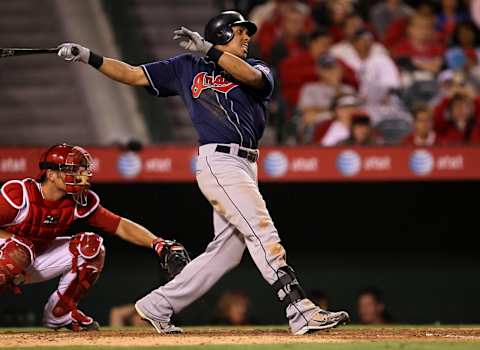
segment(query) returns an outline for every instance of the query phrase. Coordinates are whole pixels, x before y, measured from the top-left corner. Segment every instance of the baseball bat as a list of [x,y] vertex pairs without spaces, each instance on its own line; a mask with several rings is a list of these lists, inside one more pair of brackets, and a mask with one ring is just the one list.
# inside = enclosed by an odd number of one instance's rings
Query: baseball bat
[[[19,56],[35,54],[57,53],[59,49],[59,48],[55,47],[57,48],[0,48],[0,58],[10,57],[15,56]],[[73,55],[77,56],[80,52],[79,48],[74,46],[71,51]]]

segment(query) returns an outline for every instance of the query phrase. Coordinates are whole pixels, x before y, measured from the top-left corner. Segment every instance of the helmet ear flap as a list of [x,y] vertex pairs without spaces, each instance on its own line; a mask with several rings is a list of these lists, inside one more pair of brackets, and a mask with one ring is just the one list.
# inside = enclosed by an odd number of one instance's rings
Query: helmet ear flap
[[229,42],[233,39],[234,35],[234,33],[231,27],[227,26],[225,26],[219,30],[217,34],[218,40],[218,44],[223,45],[227,44]]

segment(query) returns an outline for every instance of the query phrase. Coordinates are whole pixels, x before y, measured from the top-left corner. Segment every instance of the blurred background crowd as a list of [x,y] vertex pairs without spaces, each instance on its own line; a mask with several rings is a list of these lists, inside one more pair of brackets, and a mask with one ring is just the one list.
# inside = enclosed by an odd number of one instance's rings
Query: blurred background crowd
[[[62,42],[78,42],[106,56],[120,58],[134,65],[167,58],[183,52],[172,39],[172,31],[181,24],[202,33],[206,22],[221,10],[237,9],[257,24],[259,30],[250,43],[250,55],[264,60],[275,70],[276,89],[269,107],[271,117],[262,144],[314,144],[324,146],[347,145],[473,145],[479,142],[480,37],[479,33],[480,1],[474,0],[201,0],[164,1],[150,0],[102,0],[77,3],[48,0],[38,1],[0,1],[0,39],[3,47],[53,47]],[[152,99],[144,90],[118,86],[85,67],[65,64],[51,54],[2,60],[0,67],[0,84],[5,88],[0,91],[0,122],[0,145],[45,145],[57,142],[57,135],[74,144],[107,145],[137,140],[145,144],[175,143],[180,144],[196,144],[197,137],[182,102],[178,98]],[[22,134],[26,125],[29,129],[29,138]]]
[[253,39],[252,55],[261,57],[275,69],[277,80],[277,89],[270,108],[275,129],[276,142],[291,144],[318,144],[323,146],[396,144],[421,146],[442,145],[477,144],[480,140],[478,123],[479,113],[480,66],[479,62],[480,36],[473,9],[480,4],[475,1],[451,0],[425,0],[413,1],[391,0],[378,1],[354,0],[271,0],[267,1],[236,1],[259,27],[259,32]]

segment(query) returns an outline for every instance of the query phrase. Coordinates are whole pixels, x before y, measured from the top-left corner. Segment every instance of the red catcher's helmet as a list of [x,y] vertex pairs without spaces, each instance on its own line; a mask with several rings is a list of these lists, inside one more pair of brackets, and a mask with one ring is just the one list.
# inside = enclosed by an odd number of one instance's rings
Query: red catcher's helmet
[[41,171],[39,178],[44,177],[48,169],[60,171],[65,173],[65,177],[66,193],[71,194],[75,202],[83,206],[87,206],[87,192],[90,186],[89,179],[92,175],[91,167],[92,165],[92,157],[86,150],[78,146],[72,146],[64,143],[52,146],[43,154],[39,162],[39,167]]

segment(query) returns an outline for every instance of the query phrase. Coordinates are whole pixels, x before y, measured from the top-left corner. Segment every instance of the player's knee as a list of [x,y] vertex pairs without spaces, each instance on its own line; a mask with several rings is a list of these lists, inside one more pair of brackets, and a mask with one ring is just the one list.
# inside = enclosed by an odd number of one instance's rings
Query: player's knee
[[103,264],[105,257],[105,248],[103,244],[103,238],[99,235],[92,232],[81,232],[72,237],[69,248],[72,255],[81,257],[85,260],[90,261],[96,261]]
[[27,240],[20,237],[12,237],[5,242],[0,248],[0,287],[14,283],[15,284],[19,284],[23,283],[25,269],[32,263],[34,258],[33,247],[30,241]]
[[98,272],[99,273],[103,270],[105,259],[105,254],[106,256],[104,244],[103,246],[103,243],[100,248],[100,250],[97,256],[96,256],[92,259],[87,260],[89,266],[91,266],[95,268]]

